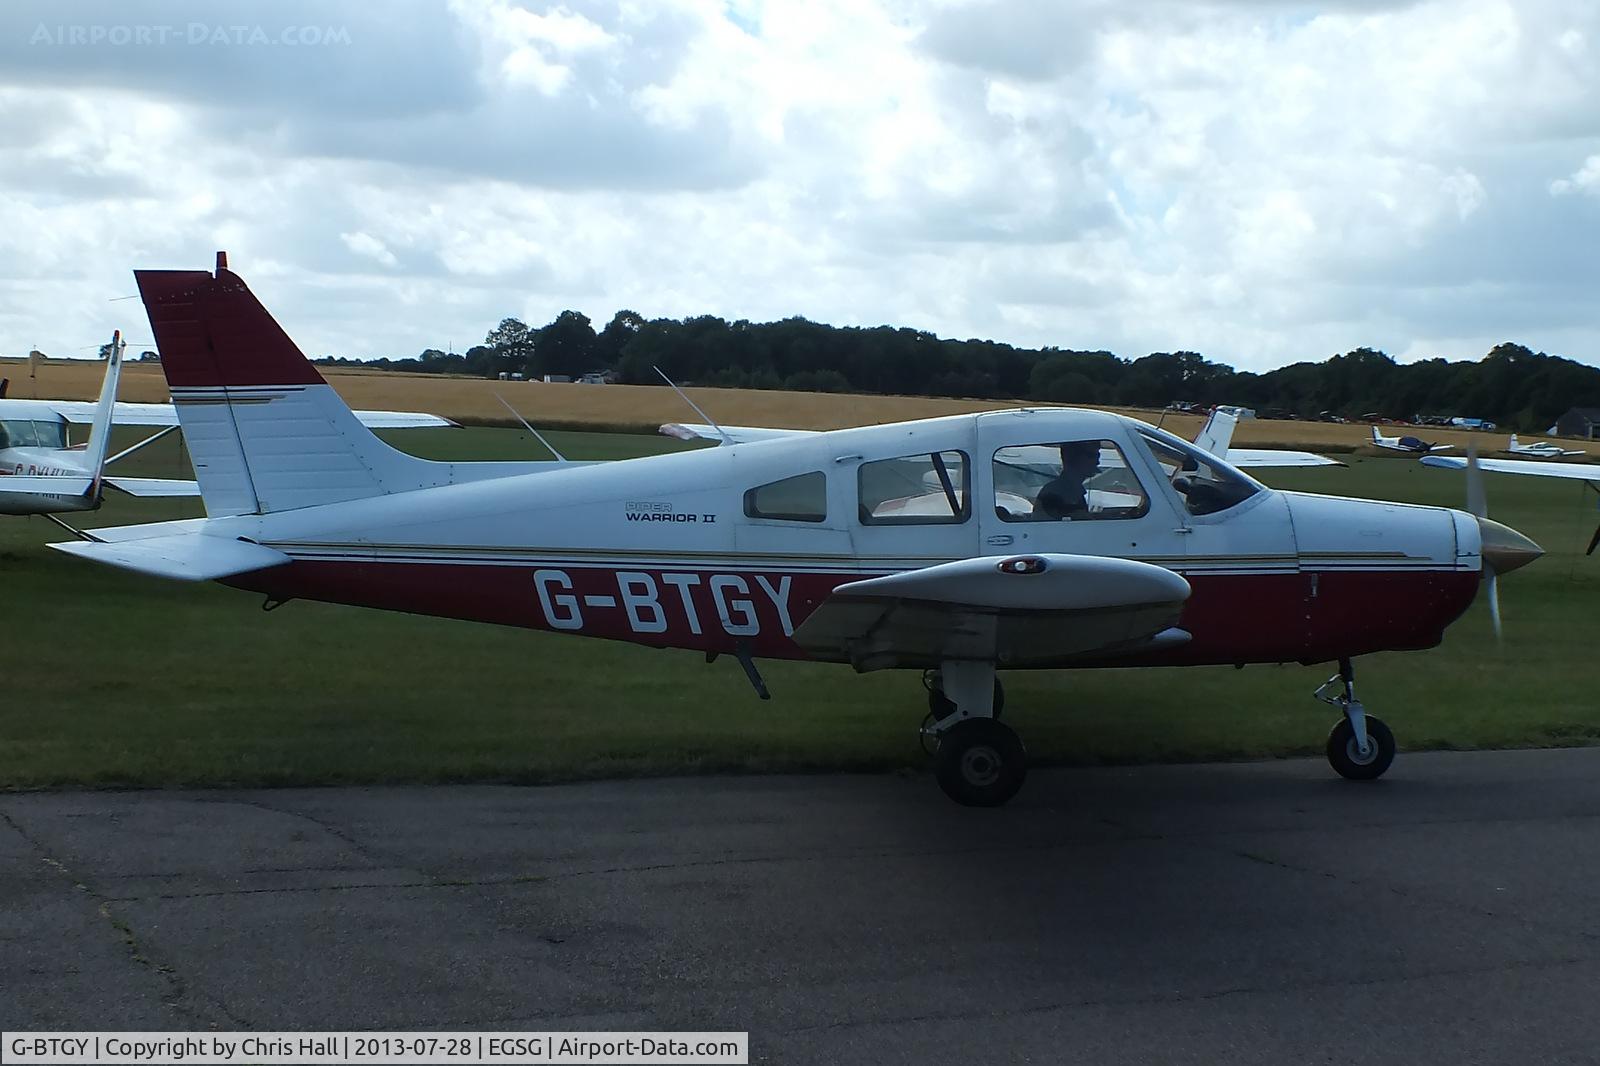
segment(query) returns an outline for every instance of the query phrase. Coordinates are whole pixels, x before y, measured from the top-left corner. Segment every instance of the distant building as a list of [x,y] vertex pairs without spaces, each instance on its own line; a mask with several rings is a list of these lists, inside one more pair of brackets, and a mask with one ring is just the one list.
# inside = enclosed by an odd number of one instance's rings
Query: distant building
[[590,384],[613,384],[618,380],[618,373],[613,370],[593,370],[583,374],[579,379],[579,383]]
[[1575,408],[1569,410],[1557,419],[1554,429],[1555,435],[1595,439],[1600,438],[1600,408]]

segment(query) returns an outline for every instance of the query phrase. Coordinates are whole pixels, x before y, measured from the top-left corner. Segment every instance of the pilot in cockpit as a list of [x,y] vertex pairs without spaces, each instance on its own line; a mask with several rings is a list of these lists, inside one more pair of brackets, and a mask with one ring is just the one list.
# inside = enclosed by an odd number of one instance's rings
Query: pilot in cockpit
[[1087,513],[1089,508],[1085,481],[1099,472],[1101,442],[1097,439],[1060,443],[1061,474],[1041,487],[1036,497],[1034,511],[1056,519],[1069,518]]

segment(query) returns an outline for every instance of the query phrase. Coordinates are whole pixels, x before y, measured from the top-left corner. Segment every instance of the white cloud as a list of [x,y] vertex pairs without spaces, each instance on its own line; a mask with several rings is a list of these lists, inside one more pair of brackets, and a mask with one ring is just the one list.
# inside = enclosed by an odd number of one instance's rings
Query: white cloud
[[1550,186],[1551,193],[1558,196],[1579,193],[1600,196],[1600,154],[1588,156],[1582,167],[1567,178],[1553,181]]
[[364,232],[354,233],[340,233],[340,238],[353,253],[372,259],[387,267],[396,267],[399,261],[383,242]]
[[[1589,0],[1074,2],[911,0],[716,3],[712,0],[464,0],[416,5],[404,20],[355,0],[241,1],[228,22],[344,27],[349,42],[325,48],[29,46],[36,23],[127,23],[124,6],[93,0],[64,10],[39,0],[0,11],[0,353],[69,350],[127,322],[128,267],[199,267],[221,246],[307,350],[370,357],[473,342],[507,313],[542,322],[569,305],[603,323],[613,311],[900,324],[960,336],[1142,353],[1184,347],[1252,369],[1371,344],[1397,352],[1479,356],[1493,337],[1600,362],[1589,297],[1599,280],[1590,196],[1600,195],[1600,68],[1590,57],[1600,12]],[[216,21],[199,0],[180,0],[168,21]]]

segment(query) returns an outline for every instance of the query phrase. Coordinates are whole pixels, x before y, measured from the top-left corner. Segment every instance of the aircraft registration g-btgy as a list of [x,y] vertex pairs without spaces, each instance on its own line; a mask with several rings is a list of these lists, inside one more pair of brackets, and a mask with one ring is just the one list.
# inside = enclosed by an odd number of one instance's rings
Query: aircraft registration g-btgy
[[1002,697],[996,669],[1339,661],[1340,670],[1317,694],[1342,712],[1328,742],[1329,761],[1348,778],[1376,778],[1393,760],[1393,734],[1356,699],[1350,659],[1372,651],[1433,647],[1473,600],[1485,573],[1504,572],[1538,557],[1539,547],[1508,528],[1460,511],[1274,491],[1180,438],[1124,416],[1072,408],[1013,410],[811,434],[607,463],[454,464],[426,462],[388,448],[361,425],[219,255],[218,271],[143,271],[136,274],[197,471],[207,518],[95,531],[101,542],[56,544],[62,550],[139,571],[188,580],[214,579],[282,601],[301,598],[468,619],[736,656],[764,696],[756,659],[805,659],[925,671],[929,710],[923,725],[941,787],[960,803],[1003,804],[1021,785],[1027,762],[1019,737],[999,719]]

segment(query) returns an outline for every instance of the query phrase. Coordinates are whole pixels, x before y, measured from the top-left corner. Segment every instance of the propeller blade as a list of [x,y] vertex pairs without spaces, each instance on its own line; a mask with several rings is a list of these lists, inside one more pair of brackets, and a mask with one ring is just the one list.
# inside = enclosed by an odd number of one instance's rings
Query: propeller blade
[[1466,472],[1467,510],[1478,518],[1487,518],[1488,510],[1482,471],[1478,461],[1476,440],[1469,442]]
[[1487,592],[1493,629],[1497,642],[1503,639],[1501,614],[1498,593],[1498,577],[1491,568],[1487,577]]
[[1592,555],[1600,544],[1600,526],[1597,526],[1595,533],[1590,542],[1586,551],[1585,555]]

